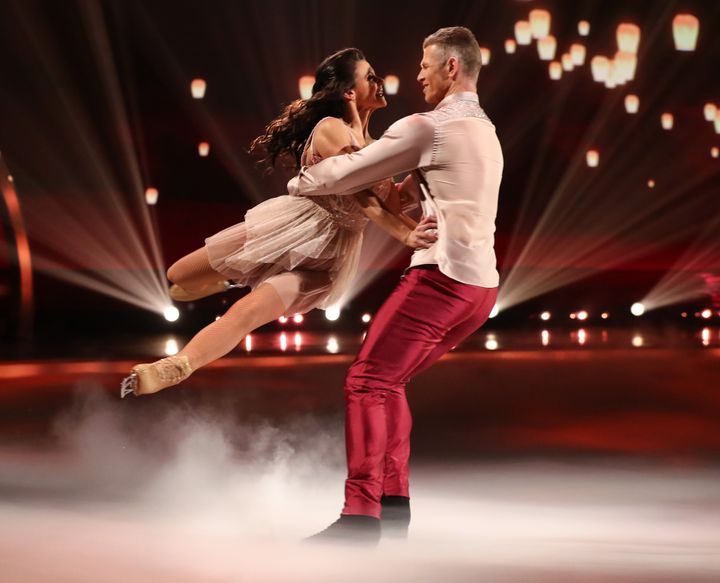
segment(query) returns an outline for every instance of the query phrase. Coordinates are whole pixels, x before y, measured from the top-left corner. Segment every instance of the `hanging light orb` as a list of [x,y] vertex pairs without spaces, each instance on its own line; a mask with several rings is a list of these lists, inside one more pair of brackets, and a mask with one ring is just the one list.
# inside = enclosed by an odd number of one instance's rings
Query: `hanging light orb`
[[578,32],[581,36],[585,37],[589,35],[590,31],[590,24],[587,20],[583,20],[578,22]]
[[205,80],[200,78],[192,79],[191,86],[191,93],[193,98],[198,99],[202,99],[205,94],[207,85]]
[[599,153],[596,149],[592,149],[587,151],[586,156],[586,162],[589,167],[597,167],[599,164]]
[[551,15],[547,10],[541,9],[535,9],[530,11],[529,16],[529,20],[531,29],[532,37],[536,39],[541,39],[549,35],[551,20]]
[[561,63],[557,61],[552,61],[549,65],[549,75],[552,80],[560,80],[562,76],[563,70]]
[[157,203],[159,194],[157,189],[152,187],[146,188],[145,195],[146,203],[149,205],[154,205]]
[[572,71],[574,67],[574,63],[572,57],[569,53],[564,53],[561,58],[562,67],[564,71]]
[[627,113],[634,114],[638,112],[639,106],[639,96],[632,94],[628,94],[625,98],[625,106]]
[[481,57],[481,64],[484,66],[488,65],[490,61],[491,53],[490,49],[485,47],[481,47],[480,49]]
[[618,26],[616,33],[619,51],[637,54],[640,40],[640,29],[637,25],[630,23],[623,23]]
[[673,114],[665,112],[661,116],[661,124],[663,129],[667,130],[671,130],[674,125],[674,118]]
[[673,36],[676,50],[681,51],[694,51],[696,47],[699,30],[699,21],[694,15],[688,14],[677,14],[673,20]]
[[399,90],[399,79],[396,75],[390,74],[385,77],[384,82],[385,93],[388,95],[396,95]]
[[710,122],[714,121],[718,108],[714,103],[706,103],[704,107],[704,114],[705,120]]
[[584,45],[577,43],[571,45],[570,52],[574,65],[579,66],[584,65],[586,57],[586,48]]
[[719,148],[716,146],[715,146],[711,148],[711,157],[716,159],[720,157],[720,148]]
[[531,44],[532,38],[532,33],[530,23],[529,21],[517,21],[514,28],[515,36],[516,40],[519,45],[527,45]]
[[312,76],[306,76],[299,77],[298,86],[300,95],[302,99],[309,99],[312,95],[312,89],[316,79]]
[[517,44],[515,40],[513,39],[507,39],[505,42],[505,49],[506,53],[510,54],[514,54],[516,52]]
[[608,58],[604,56],[595,56],[591,61],[591,68],[593,79],[598,82],[603,82],[607,80],[610,70],[610,62]]
[[618,80],[622,80],[623,83],[634,79],[637,65],[637,57],[634,53],[620,51],[616,53],[614,60],[618,75]]
[[557,42],[555,37],[551,35],[547,35],[537,41],[538,52],[541,60],[552,61],[555,57],[557,46]]
[[198,145],[198,152],[201,157],[207,157],[209,153],[210,147],[209,143],[207,142],[200,142]]

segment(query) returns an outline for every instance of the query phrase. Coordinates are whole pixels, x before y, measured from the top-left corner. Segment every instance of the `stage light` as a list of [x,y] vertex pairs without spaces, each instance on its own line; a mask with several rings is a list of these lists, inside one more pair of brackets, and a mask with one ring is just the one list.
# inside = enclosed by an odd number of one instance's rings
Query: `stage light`
[[682,312],[681,315],[682,318],[687,318],[688,315],[687,312]]
[[549,321],[551,318],[551,314],[549,311],[545,311],[540,314],[540,316],[541,320],[545,321]]
[[588,312],[584,310],[582,310],[577,313],[577,319],[583,321],[587,320],[589,316]]
[[245,349],[247,352],[251,352],[253,347],[252,337],[249,333],[245,338]]
[[363,314],[361,319],[363,323],[368,323],[370,322],[372,318],[370,314],[368,313],[364,313],[366,314]]
[[157,189],[152,187],[146,189],[145,194],[145,200],[148,205],[154,205],[157,203],[159,194]]
[[716,115],[714,122],[715,133],[720,134],[720,109],[717,110]]
[[675,46],[678,51],[694,51],[696,47],[699,29],[699,20],[694,16],[690,14],[677,14],[673,20],[673,35]]
[[705,120],[709,122],[713,122],[716,116],[718,110],[717,106],[713,103],[706,103],[703,110]]
[[335,336],[331,336],[328,340],[326,347],[327,351],[333,354],[337,353],[339,350],[339,345],[337,340]]
[[610,62],[607,57],[598,55],[592,58],[591,63],[591,70],[594,81],[603,82],[607,80],[610,72]]
[[173,338],[166,340],[164,350],[165,356],[171,356],[175,355],[179,352],[179,348],[177,342],[174,338]]
[[639,302],[637,302],[632,304],[630,310],[633,315],[637,317],[642,316],[645,312],[645,305]]
[[296,332],[294,336],[294,344],[296,351],[300,350],[302,346],[302,336],[300,332]]
[[395,75],[389,74],[384,79],[384,87],[386,95],[396,95],[399,90],[399,78]]
[[279,339],[279,343],[281,351],[286,351],[287,347],[287,337],[286,335],[283,331],[280,335]]
[[307,100],[312,96],[312,89],[316,79],[312,76],[303,76],[299,78],[298,85],[301,98]]
[[619,84],[623,84],[627,81],[635,78],[637,63],[637,56],[632,53],[619,51],[615,55],[614,62],[616,73],[616,77]]
[[485,348],[488,350],[496,350],[499,346],[499,345],[494,335],[488,335],[485,344]]
[[674,125],[674,118],[673,114],[669,113],[663,113],[661,116],[661,124],[664,130],[671,130]]
[[599,151],[592,149],[594,150],[588,150],[586,154],[586,162],[589,167],[597,167],[599,164]]
[[571,57],[574,65],[579,66],[584,65],[586,57],[586,48],[584,45],[577,43],[571,45],[570,50]]
[[609,61],[608,75],[604,82],[605,88],[615,88],[618,84],[622,84],[622,82],[619,78],[619,73],[617,69],[616,65],[614,61]]
[[627,113],[634,114],[638,112],[639,106],[639,96],[632,94],[630,94],[625,97],[625,106]]
[[647,186],[652,189],[653,188],[654,188],[656,184],[655,180],[651,179],[649,179],[647,183]]
[[644,343],[643,337],[640,335],[634,335],[632,339],[632,345],[637,348],[642,347]]
[[293,322],[297,324],[299,324],[303,322],[304,320],[304,318],[302,314],[295,314],[293,317]]
[[13,183],[14,183],[14,179],[12,175],[10,173],[7,177],[8,182]]
[[339,307],[335,306],[330,306],[325,311],[325,318],[330,321],[335,321],[339,319],[341,311]]
[[706,319],[710,319],[712,316],[712,310],[708,309],[704,309],[700,314],[702,318]]
[[604,320],[609,318],[609,313],[605,312],[601,313],[601,318],[604,319]]
[[548,36],[550,31],[551,17],[550,13],[546,10],[540,9],[532,9],[529,14],[529,20],[532,36],[534,39],[542,39]]
[[288,318],[287,317],[283,315],[278,318],[278,322],[281,324],[284,324],[288,322]]
[[583,20],[578,22],[578,31],[580,35],[581,36],[585,37],[589,35],[590,31],[590,24],[587,20]]
[[618,27],[616,33],[618,47],[620,51],[637,54],[640,40],[640,29],[637,25],[630,23],[621,23]]
[[577,334],[578,342],[579,345],[585,345],[587,340],[587,332],[583,329],[579,329]]
[[200,142],[198,145],[198,152],[201,157],[207,157],[209,153],[210,147],[208,142]]
[[551,35],[547,35],[537,41],[538,54],[541,60],[552,61],[555,57],[557,46],[557,42],[555,37]]
[[574,64],[571,54],[567,53],[562,55],[561,60],[563,70],[568,72],[574,70]]
[[577,318],[577,314],[574,312],[569,315],[569,318],[573,320]]
[[510,54],[514,54],[516,52],[517,44],[515,40],[513,39],[507,39],[505,42],[505,49],[506,53]]
[[169,322],[174,322],[178,320],[180,313],[178,309],[174,306],[168,306],[164,309],[163,314],[164,318]]
[[497,304],[495,305],[494,305],[489,315],[489,318],[494,318],[498,315],[499,311],[499,308]]
[[710,151],[711,155],[712,158],[716,158],[720,157],[720,150],[719,148],[715,146],[716,147],[712,147]]
[[562,76],[563,70],[561,65],[558,61],[554,61],[549,64],[549,75],[552,80],[560,80]]
[[207,85],[204,79],[197,78],[192,80],[191,85],[191,93],[193,98],[198,99],[202,99],[205,94]]
[[550,341],[550,334],[548,330],[543,330],[541,333],[541,337],[542,345],[544,346],[548,346]]
[[519,45],[527,45],[531,44],[532,36],[530,23],[527,21],[519,21],[515,23],[514,31],[516,40]]
[[709,328],[704,328],[701,332],[701,336],[702,342],[704,346],[708,346],[710,341],[710,332]]
[[484,66],[488,65],[490,61],[491,56],[491,52],[489,48],[483,47],[480,48],[481,60],[481,64]]

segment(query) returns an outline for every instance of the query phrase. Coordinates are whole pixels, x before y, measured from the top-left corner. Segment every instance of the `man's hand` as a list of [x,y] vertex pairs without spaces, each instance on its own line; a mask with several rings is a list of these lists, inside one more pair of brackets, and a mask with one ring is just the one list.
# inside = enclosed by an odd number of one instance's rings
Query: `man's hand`
[[406,245],[414,249],[428,249],[438,240],[437,231],[437,219],[434,217],[423,217],[414,230],[409,233],[405,241]]

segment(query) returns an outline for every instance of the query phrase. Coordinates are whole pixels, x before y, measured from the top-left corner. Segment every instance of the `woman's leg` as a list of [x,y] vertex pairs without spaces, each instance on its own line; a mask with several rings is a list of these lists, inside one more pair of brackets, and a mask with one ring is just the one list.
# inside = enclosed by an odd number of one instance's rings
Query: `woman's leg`
[[223,275],[214,270],[210,265],[207,250],[204,246],[183,257],[177,261],[168,269],[167,276],[170,281],[186,290],[196,290],[213,283],[227,279]]

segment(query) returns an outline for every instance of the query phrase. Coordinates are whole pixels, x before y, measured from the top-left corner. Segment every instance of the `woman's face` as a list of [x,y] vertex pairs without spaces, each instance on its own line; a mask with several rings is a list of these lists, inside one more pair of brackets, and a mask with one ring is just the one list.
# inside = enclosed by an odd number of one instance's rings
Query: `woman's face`
[[357,61],[355,73],[355,85],[354,89],[356,97],[356,104],[359,111],[368,110],[374,110],[388,106],[385,98],[383,80],[377,76],[369,63],[365,60]]

